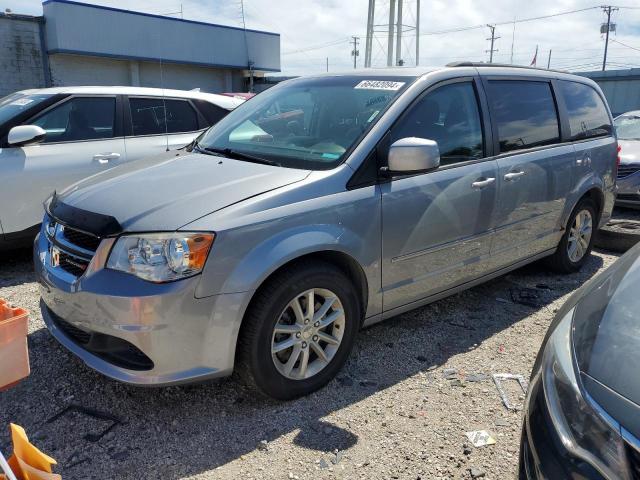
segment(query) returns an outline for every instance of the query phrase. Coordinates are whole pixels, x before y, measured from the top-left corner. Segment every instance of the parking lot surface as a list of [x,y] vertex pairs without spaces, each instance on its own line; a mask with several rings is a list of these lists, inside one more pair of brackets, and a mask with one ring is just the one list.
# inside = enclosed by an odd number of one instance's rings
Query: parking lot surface
[[[198,385],[157,389],[146,389],[119,384],[95,373],[57,344],[45,329],[38,308],[38,292],[28,251],[0,259],[0,297],[31,311],[29,342],[32,372],[30,377],[13,389],[0,394],[0,450],[9,454],[8,422],[22,424],[35,444],[60,462],[56,471],[65,479],[250,478],[260,479],[315,478],[435,479],[440,478],[516,478],[522,412],[506,409],[490,376],[494,373],[522,374],[528,379],[536,353],[555,312],[575,289],[618,257],[595,251],[581,273],[565,276],[551,274],[539,262],[470,290],[400,316],[361,332],[347,366],[329,386],[306,398],[284,403],[259,398],[244,389],[234,378]],[[497,443],[475,448],[464,433],[487,429]],[[515,405],[524,399],[515,382],[506,382],[506,393]]]

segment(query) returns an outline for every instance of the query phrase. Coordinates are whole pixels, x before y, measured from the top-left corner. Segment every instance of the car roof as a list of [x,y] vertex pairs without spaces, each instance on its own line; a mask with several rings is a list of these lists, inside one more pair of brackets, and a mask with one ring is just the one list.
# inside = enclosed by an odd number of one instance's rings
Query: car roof
[[373,68],[349,70],[337,73],[323,73],[307,76],[300,78],[343,76],[395,78],[405,77],[410,78],[417,78],[435,72],[444,71],[459,72],[461,76],[476,72],[485,76],[494,75],[518,77],[519,76],[561,79],[570,80],[592,85],[597,85],[594,81],[586,77],[575,75],[569,72],[525,66],[504,64],[491,64],[479,62],[455,62],[444,66],[402,67]]
[[84,94],[94,95],[99,94],[130,95],[179,98],[198,99],[206,101],[228,110],[232,110],[245,101],[244,99],[222,95],[202,92],[198,90],[185,90],[142,87],[120,86],[65,86],[63,87],[52,87],[48,88],[23,90],[21,93],[30,94]]
[[634,110],[626,112],[625,112],[621,114],[616,117],[617,118],[625,116],[640,116],[640,110]]

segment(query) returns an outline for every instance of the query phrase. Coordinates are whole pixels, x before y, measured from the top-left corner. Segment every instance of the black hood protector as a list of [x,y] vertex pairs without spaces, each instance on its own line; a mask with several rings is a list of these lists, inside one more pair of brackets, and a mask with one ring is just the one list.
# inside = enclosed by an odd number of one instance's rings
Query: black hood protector
[[49,215],[59,223],[100,237],[112,236],[121,233],[123,229],[117,219],[112,216],[91,212],[72,206],[66,204],[59,200],[57,193],[54,192],[52,199],[47,208]]

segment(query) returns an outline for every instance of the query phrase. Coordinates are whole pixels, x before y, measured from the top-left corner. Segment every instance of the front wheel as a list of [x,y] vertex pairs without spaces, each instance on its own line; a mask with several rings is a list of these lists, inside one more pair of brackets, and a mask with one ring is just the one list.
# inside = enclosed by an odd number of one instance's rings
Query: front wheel
[[279,273],[258,291],[243,322],[238,348],[239,373],[247,383],[267,395],[277,399],[286,400],[308,394],[322,387],[334,377],[345,362],[352,348],[360,323],[361,316],[357,293],[351,282],[340,269],[323,262],[302,262]]
[[591,199],[585,198],[580,201],[573,211],[568,221],[567,226],[556,251],[553,256],[549,257],[548,264],[552,269],[560,273],[573,273],[579,271],[589,256],[593,246],[594,232],[594,226],[597,221],[596,207],[594,203]]

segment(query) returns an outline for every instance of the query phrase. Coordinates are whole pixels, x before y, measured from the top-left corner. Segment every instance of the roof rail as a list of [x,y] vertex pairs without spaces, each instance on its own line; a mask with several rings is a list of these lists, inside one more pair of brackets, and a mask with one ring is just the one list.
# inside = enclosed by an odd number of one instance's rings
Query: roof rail
[[458,61],[456,62],[452,62],[445,65],[447,67],[492,67],[511,68],[528,69],[547,72],[570,73],[570,72],[561,70],[549,69],[538,67],[519,65],[500,63],[470,62],[472,61]]

